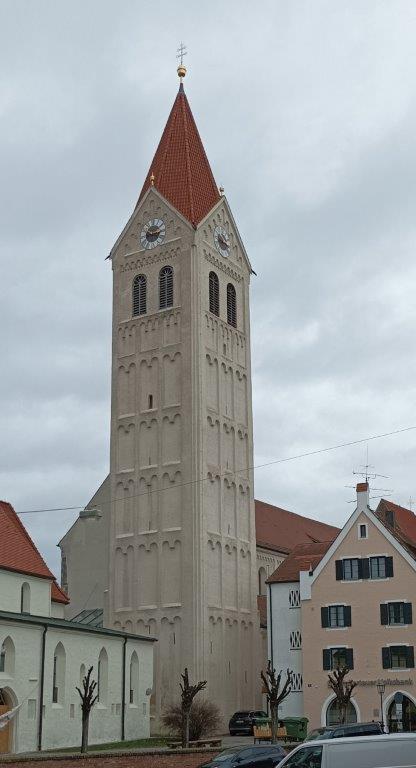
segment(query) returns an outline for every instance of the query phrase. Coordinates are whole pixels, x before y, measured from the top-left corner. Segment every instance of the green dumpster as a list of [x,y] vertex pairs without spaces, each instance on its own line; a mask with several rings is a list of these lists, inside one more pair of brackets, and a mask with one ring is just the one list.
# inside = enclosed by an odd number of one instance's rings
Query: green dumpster
[[286,729],[288,741],[292,739],[298,741],[303,741],[306,737],[307,734],[308,718],[304,717],[287,717],[282,719],[282,722]]

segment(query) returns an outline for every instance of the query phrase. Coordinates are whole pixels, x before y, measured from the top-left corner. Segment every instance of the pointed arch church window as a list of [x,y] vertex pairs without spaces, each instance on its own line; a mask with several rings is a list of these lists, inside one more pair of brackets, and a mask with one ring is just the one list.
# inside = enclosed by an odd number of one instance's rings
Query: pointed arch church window
[[173,306],[173,269],[169,266],[164,266],[159,273],[159,309],[165,309]]
[[218,316],[219,316],[219,280],[217,274],[212,271],[209,274],[209,308],[210,312]]
[[136,275],[133,281],[133,316],[141,315],[146,314],[147,310],[147,281],[146,276],[141,274],[142,275]]
[[230,282],[227,286],[227,320],[228,324],[234,327],[238,326],[237,325],[236,300],[236,293],[235,288]]

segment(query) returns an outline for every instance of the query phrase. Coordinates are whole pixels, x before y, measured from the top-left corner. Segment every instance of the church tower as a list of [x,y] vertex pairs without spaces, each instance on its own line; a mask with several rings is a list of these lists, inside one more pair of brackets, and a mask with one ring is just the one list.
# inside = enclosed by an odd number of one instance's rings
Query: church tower
[[225,196],[217,187],[183,87],[184,67],[179,67],[180,87],[134,211],[111,252],[114,282],[113,299],[112,396],[110,480],[111,485],[110,574],[105,624],[157,637],[152,705],[156,724],[165,705],[178,699],[180,674],[187,665],[192,680],[208,679],[206,698],[218,703],[227,718],[235,709],[254,707],[259,694],[256,560],[253,485],[253,443],[250,344],[250,264]]

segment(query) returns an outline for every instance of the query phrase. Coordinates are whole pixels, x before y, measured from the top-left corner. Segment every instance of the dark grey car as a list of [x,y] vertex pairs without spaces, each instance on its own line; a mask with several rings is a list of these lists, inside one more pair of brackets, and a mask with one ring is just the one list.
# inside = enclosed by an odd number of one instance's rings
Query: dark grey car
[[252,745],[248,747],[244,747],[230,748],[224,751],[210,761],[200,766],[200,768],[273,768],[286,756],[286,752],[281,746],[272,744],[266,745]]
[[379,722],[368,722],[366,723],[360,723],[342,724],[330,726],[325,726],[312,730],[307,736],[305,740],[306,741],[336,738],[360,736],[373,736],[384,732]]

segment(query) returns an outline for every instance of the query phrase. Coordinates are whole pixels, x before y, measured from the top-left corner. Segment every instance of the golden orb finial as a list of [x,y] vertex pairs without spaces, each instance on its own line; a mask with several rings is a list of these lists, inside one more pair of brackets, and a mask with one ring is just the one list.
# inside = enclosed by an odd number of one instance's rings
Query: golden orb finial
[[186,47],[182,42],[177,50],[177,57],[175,57],[181,61],[177,69],[177,73],[182,83],[182,79],[186,76],[186,68],[183,64],[183,59],[187,52]]

